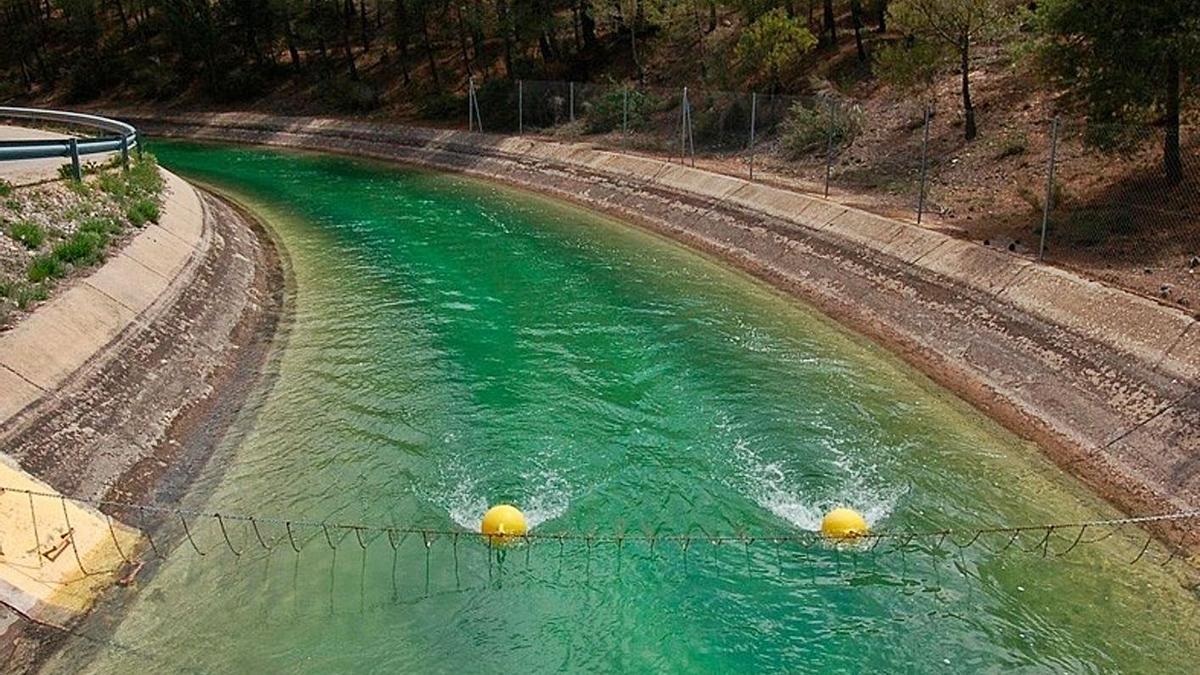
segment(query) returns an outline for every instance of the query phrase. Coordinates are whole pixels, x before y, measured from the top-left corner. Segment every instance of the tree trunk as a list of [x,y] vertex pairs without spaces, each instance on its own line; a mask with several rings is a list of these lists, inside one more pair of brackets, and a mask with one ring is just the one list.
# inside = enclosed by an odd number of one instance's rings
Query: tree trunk
[[969,37],[964,36],[961,40],[959,49],[961,60],[961,82],[964,116],[964,128],[965,140],[970,141],[976,138],[977,131],[974,108],[970,98],[969,79]]
[[508,3],[504,0],[496,0],[496,9],[498,20],[498,29],[501,34],[504,49],[503,54],[506,76],[512,80],[515,76],[513,64],[513,44]]
[[404,84],[407,85],[411,83],[411,78],[409,70],[409,60],[408,47],[410,36],[410,27],[409,18],[406,6],[406,0],[394,0],[394,17],[395,21],[394,36],[396,47],[399,54],[400,62]]
[[645,73],[638,55],[636,35],[642,16],[642,7],[641,0],[637,0],[637,6],[634,18],[630,25],[630,36],[631,54],[635,67],[639,84],[644,84],[645,80]]
[[440,92],[442,88],[429,33],[427,11],[427,7],[422,6],[418,8],[418,13],[420,17],[420,25],[424,50],[426,53],[431,74],[436,90]]
[[833,6],[833,0],[824,0],[823,5],[823,35],[828,35],[826,44],[829,46],[836,46],[837,42],[835,18]]
[[875,0],[875,7],[877,15],[877,23],[878,25],[877,32],[881,34],[886,32],[887,28],[886,20],[887,16],[887,9],[888,5],[887,0]]
[[580,22],[584,49],[588,53],[589,57],[593,56],[598,43],[596,32],[596,23],[594,17],[594,9],[590,0],[582,0],[580,11]]
[[1166,79],[1165,122],[1163,154],[1165,178],[1171,186],[1183,181],[1183,170],[1180,146],[1180,66],[1177,54],[1173,52],[1168,56]]
[[351,80],[358,81],[359,78],[351,43],[350,34],[351,30],[343,26],[342,33],[342,40],[349,73]]
[[463,62],[464,69],[468,76],[472,76],[473,73],[471,60],[468,52],[467,41],[467,32],[461,9],[456,2],[454,5],[455,14],[458,26],[458,32],[460,51]]
[[121,0],[113,0],[115,6],[117,10],[119,18],[121,22],[122,30],[122,35],[125,40],[128,40],[130,28],[127,15],[122,4]]
[[867,55],[862,38],[861,31],[863,26],[862,19],[862,8],[860,0],[851,0],[850,6],[852,17],[858,60],[864,64],[867,60]]
[[283,20],[286,41],[293,69],[298,74],[301,69],[300,59],[293,25],[290,10],[285,10],[285,14]]
[[360,0],[360,27],[361,39],[364,51],[368,51],[370,46],[369,27],[369,18],[366,4],[366,0]]

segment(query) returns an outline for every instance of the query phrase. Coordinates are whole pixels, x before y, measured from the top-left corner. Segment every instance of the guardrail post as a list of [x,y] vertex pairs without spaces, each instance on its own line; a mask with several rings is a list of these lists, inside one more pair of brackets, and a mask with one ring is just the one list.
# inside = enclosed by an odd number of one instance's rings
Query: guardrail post
[[1038,258],[1039,262],[1044,259],[1045,244],[1049,217],[1052,207],[1055,177],[1057,143],[1059,124],[1059,118],[1056,114],[1052,121],[1050,154],[1048,168],[1048,176],[1044,207]]
[[143,159],[143,153],[144,135],[140,132],[135,132],[136,150],[138,159]]
[[129,137],[123,134],[121,137],[121,161],[123,170],[128,170],[129,162]]
[[82,180],[82,169],[81,165],[77,139],[72,137],[68,141],[69,152],[71,160],[72,174],[75,181],[78,182]]
[[917,213],[917,223],[920,224],[922,220],[926,189],[927,167],[927,147],[929,138],[930,118],[930,109],[927,105],[924,114],[924,126],[922,146],[920,174],[920,180]]
[[751,112],[750,121],[749,144],[749,178],[752,182],[754,178],[754,160],[756,121],[757,97],[757,93],[751,93]]

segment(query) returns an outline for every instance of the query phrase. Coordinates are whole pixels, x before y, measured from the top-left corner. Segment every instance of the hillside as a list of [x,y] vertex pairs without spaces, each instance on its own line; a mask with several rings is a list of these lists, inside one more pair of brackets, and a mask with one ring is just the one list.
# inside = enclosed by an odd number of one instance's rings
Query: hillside
[[[1187,125],[1190,63],[1183,61],[1182,93],[1135,100],[1139,114],[1079,95],[1087,87],[1047,72],[1037,57],[1056,45],[1042,34],[1066,0],[1032,5],[974,0],[845,1],[823,2],[597,0],[453,3],[419,0],[179,6],[153,2],[75,0],[55,3],[12,2],[3,17],[12,39],[0,63],[7,71],[0,98],[35,104],[123,109],[135,104],[166,109],[231,109],[363,117],[465,127],[469,77],[478,87],[478,116],[486,131],[547,133],[646,153],[681,156],[681,88],[688,85],[695,162],[739,175],[749,170],[749,117],[755,114],[755,177],[823,194],[827,183],[831,198],[914,221],[920,192],[925,108],[931,111],[926,155],[927,186],[921,223],[1024,255],[1038,256],[1054,116],[1060,116],[1045,255],[1048,260],[1193,310],[1200,302],[1200,199],[1197,194],[1195,129]],[[937,40],[938,32],[912,18],[915,9],[975,12],[966,59],[971,106],[964,102],[962,58]],[[1147,92],[1158,86],[1150,79],[1130,84]]]

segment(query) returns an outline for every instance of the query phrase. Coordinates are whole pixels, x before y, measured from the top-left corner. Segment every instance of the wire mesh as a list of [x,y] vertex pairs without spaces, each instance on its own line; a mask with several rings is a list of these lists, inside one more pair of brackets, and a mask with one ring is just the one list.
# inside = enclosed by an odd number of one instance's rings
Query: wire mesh
[[654,156],[829,197],[871,211],[936,227],[1002,250],[1070,268],[1193,311],[1200,305],[1200,142],[1194,127],[1181,127],[1176,152],[1172,130],[1165,126],[1091,123],[1085,119],[1063,118],[1055,132],[1052,119],[1034,116],[1003,121],[991,128],[984,119],[978,139],[965,140],[960,115],[917,101],[903,101],[887,110],[866,111],[853,101],[839,96],[792,96],[688,87],[685,111],[684,89],[613,83],[493,80],[476,84],[482,125],[487,132],[537,134]]

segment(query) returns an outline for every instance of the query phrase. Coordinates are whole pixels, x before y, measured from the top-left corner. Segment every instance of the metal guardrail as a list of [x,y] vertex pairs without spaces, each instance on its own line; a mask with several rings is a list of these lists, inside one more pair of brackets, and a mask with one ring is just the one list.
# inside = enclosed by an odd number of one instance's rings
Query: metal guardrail
[[129,151],[136,148],[140,152],[141,146],[138,132],[135,127],[120,121],[95,115],[43,109],[0,106],[0,118],[27,119],[76,126],[89,127],[114,134],[99,137],[0,141],[0,162],[9,161],[61,157],[70,159],[75,180],[82,179],[81,157],[120,151],[123,164],[127,164]]

